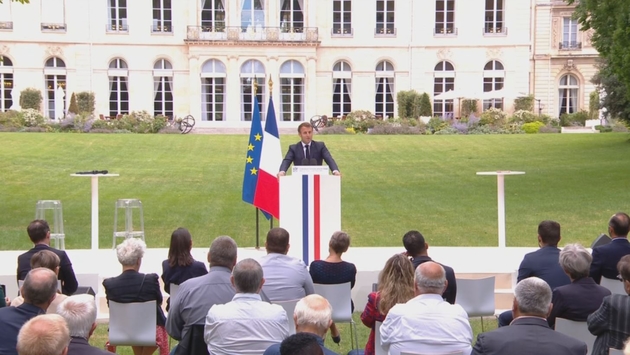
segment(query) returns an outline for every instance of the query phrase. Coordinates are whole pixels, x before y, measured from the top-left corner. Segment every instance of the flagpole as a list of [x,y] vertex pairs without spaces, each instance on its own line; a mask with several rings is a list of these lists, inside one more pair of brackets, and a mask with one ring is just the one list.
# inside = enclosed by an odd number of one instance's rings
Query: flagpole
[[256,246],[256,250],[258,250],[260,249],[259,236],[259,208],[256,208]]
[[[258,251],[260,247],[259,238],[259,209],[257,206],[256,211],[256,248]],[[252,90],[253,92],[253,97],[252,97],[254,106],[256,103],[256,98],[258,86],[257,81],[256,75],[254,75],[253,86]],[[255,109],[252,105],[252,111],[253,113]]]
[[[272,76],[270,73],[268,82],[269,92],[269,97],[272,98],[273,94],[273,85]],[[273,222],[274,218],[275,217],[271,216],[270,221],[270,229],[273,229]],[[267,107],[267,110],[269,110],[269,107]]]

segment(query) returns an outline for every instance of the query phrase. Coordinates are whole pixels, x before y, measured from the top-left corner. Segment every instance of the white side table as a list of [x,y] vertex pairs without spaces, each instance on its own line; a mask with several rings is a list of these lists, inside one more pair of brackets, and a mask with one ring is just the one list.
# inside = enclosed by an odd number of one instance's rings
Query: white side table
[[99,177],[118,177],[120,174],[71,174],[71,176],[76,177],[91,177],[91,249],[95,250],[99,249],[99,196],[98,181]]
[[497,188],[498,210],[498,241],[499,247],[506,247],[505,217],[505,206],[504,183],[504,176],[509,175],[522,175],[526,172],[516,171],[493,171],[491,172],[476,172],[477,175],[497,175]]

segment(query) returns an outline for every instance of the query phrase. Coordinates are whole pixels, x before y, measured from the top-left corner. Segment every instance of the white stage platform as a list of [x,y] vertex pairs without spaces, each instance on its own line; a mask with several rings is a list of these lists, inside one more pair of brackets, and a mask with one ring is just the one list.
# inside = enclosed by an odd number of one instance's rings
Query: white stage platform
[[[434,260],[454,268],[457,278],[477,278],[493,275],[497,276],[495,289],[497,297],[497,309],[507,308],[511,302],[511,292],[515,277],[515,273],[524,255],[539,248],[533,247],[529,248],[513,247],[500,248],[496,247],[430,247],[429,254]],[[367,300],[367,294],[372,290],[372,283],[377,281],[378,273],[383,267],[387,259],[394,254],[403,252],[405,248],[387,247],[352,247],[343,256],[344,260],[355,264],[358,270],[357,281],[352,293],[356,310],[362,310]],[[89,250],[67,250],[76,274],[99,274],[101,279],[118,275],[121,271],[121,267],[117,260],[115,251],[111,249]],[[25,251],[1,251],[0,256],[0,283],[14,282],[17,265],[17,256]],[[161,262],[167,258],[168,249],[164,248],[147,249],[140,272],[161,274]],[[238,248],[238,259],[259,258],[266,254],[265,249],[245,248]],[[192,254],[196,260],[207,262],[207,249],[194,247]],[[106,320],[108,311],[103,305],[104,293],[101,285],[99,292],[100,304],[99,319]],[[14,297],[12,293],[17,291],[17,285],[7,285],[9,296]]]

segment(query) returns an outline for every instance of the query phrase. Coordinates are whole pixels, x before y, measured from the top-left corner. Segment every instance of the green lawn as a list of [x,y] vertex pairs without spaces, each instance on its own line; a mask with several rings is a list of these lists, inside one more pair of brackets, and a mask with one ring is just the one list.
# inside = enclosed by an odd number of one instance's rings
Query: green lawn
[[[630,174],[630,136],[624,132],[603,134],[571,134],[440,136],[383,136],[361,135],[319,136],[329,147],[342,171],[342,228],[352,235],[354,246],[397,246],[406,230],[419,229],[433,246],[491,246],[497,244],[496,178],[476,176],[477,171],[500,170],[524,170],[527,175],[506,177],[507,246],[532,246],[538,223],[544,219],[558,220],[563,227],[564,242],[579,242],[588,245],[595,236],[606,231],[607,220],[615,211],[628,211],[628,178]],[[146,135],[123,134],[0,133],[0,177],[0,249],[26,249],[30,245],[24,229],[33,218],[36,200],[59,199],[63,204],[67,248],[90,248],[90,183],[88,178],[70,177],[76,171],[108,169],[121,177],[100,179],[100,246],[110,248],[115,200],[121,198],[138,198],[143,200],[147,240],[150,247],[167,247],[171,231],[180,226],[190,228],[197,246],[207,246],[214,237],[224,234],[231,235],[241,247],[255,246],[255,209],[240,200],[247,135]],[[297,140],[297,135],[281,136],[284,149]]]

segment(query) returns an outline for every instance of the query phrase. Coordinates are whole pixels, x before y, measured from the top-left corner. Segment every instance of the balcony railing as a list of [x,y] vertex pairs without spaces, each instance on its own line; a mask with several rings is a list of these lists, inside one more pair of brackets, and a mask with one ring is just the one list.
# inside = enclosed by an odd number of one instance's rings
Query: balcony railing
[[397,33],[397,29],[395,28],[384,28],[380,27],[382,28],[375,28],[375,36],[382,36],[386,37],[388,36],[395,37]]
[[0,24],[0,30],[5,31],[9,31],[13,29],[13,22],[11,21],[1,21]]
[[336,37],[352,37],[353,35],[353,28],[343,27],[336,27],[338,28],[333,27],[331,30],[331,36]]
[[106,25],[106,31],[112,33],[110,32],[119,33],[126,33],[129,31],[128,24],[125,23],[121,24],[111,24],[111,23]]
[[151,32],[154,33],[167,33],[169,34],[173,33],[173,29],[172,25],[168,24],[164,24],[166,25],[152,25],[151,28]]
[[506,27],[496,27],[488,26],[483,29],[484,32],[483,32],[485,36],[506,36],[507,34],[508,28]]
[[304,42],[309,43],[318,42],[318,28],[312,27],[297,28],[252,26],[244,27],[237,26],[235,27],[228,26],[228,27],[219,26],[215,27],[201,26],[187,26],[187,41],[212,41],[219,42],[223,41],[238,42]]
[[457,36],[458,32],[458,28],[448,27],[438,27],[434,28],[434,35],[437,36]]
[[41,23],[41,30],[47,32],[66,32],[66,24],[64,23]]
[[567,50],[565,51],[574,50],[581,50],[582,48],[582,44],[581,42],[571,41],[565,41],[563,42],[559,42],[559,50]]

